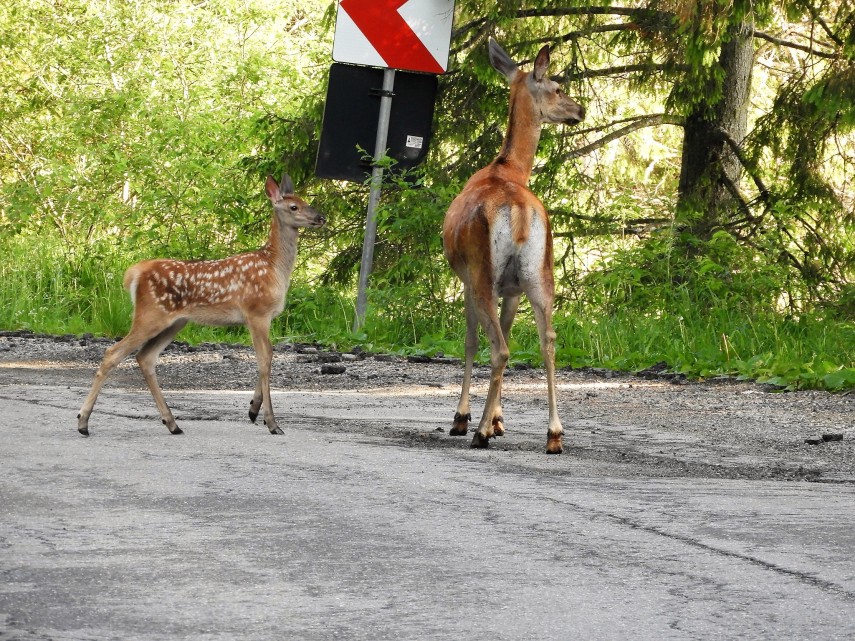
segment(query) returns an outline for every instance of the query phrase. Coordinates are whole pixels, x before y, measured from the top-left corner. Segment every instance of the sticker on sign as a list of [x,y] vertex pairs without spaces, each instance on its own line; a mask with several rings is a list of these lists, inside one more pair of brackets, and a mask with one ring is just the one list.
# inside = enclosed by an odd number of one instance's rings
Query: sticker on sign
[[417,149],[422,149],[423,145],[424,138],[421,136],[407,135],[406,140],[406,147]]
[[341,0],[338,8],[333,49],[333,60],[339,62],[440,74],[446,71],[448,63],[448,53],[454,14],[454,0]]

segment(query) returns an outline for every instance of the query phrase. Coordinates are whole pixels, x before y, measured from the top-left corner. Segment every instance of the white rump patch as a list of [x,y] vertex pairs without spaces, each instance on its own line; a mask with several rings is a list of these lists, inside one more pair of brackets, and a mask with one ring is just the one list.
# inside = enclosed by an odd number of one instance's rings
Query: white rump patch
[[542,220],[534,211],[531,215],[528,237],[521,245],[514,242],[511,220],[512,211],[510,206],[504,206],[500,210],[490,230],[490,243],[494,276],[494,286],[498,295],[517,295],[523,292],[529,293],[533,290],[539,290],[541,283],[541,274],[546,246],[546,228]]

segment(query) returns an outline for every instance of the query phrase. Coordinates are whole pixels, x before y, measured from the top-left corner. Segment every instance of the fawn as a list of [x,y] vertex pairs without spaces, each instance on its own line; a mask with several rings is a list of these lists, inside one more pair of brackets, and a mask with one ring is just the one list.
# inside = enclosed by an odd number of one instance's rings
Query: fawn
[[78,415],[78,432],[89,436],[88,422],[98,395],[109,373],[132,352],[137,351],[136,358],[165,425],[172,434],[182,433],[164,399],[156,376],[155,367],[159,355],[189,321],[207,325],[247,325],[256,355],[259,375],[248,415],[253,423],[262,409],[265,423],[271,434],[283,434],[274,416],[270,395],[270,375],[272,359],[272,347],[269,336],[271,321],[282,312],[296,256],[299,227],[319,228],[327,220],[295,193],[292,179],[285,173],[279,185],[271,175],[266,178],[265,190],[274,208],[268,242],[258,250],[218,260],[184,261],[165,259],[144,260],[131,266],[124,275],[124,288],[129,292],[134,305],[133,324],[127,336],[107,349],[89,392]]

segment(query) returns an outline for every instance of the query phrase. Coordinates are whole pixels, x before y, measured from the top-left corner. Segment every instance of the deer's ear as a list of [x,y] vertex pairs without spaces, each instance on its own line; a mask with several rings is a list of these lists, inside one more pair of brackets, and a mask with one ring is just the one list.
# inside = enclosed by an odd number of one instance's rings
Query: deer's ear
[[275,180],[272,176],[268,175],[266,179],[265,186],[265,191],[268,197],[272,201],[276,201],[281,199],[280,189]]
[[539,52],[535,60],[534,69],[534,77],[537,82],[541,81],[546,75],[550,60],[550,51],[548,46],[544,46]]
[[505,76],[509,81],[515,78],[518,68],[516,64],[502,47],[491,37],[488,44],[488,51],[490,62],[494,68]]
[[295,192],[294,184],[290,176],[286,173],[284,173],[281,181],[280,182],[279,189],[282,195],[290,194],[294,194]]

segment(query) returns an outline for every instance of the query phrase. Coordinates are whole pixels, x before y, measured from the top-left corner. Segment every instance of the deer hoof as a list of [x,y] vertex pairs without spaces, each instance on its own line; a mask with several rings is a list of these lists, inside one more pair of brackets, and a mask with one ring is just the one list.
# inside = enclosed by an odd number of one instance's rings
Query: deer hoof
[[493,436],[504,436],[505,432],[504,424],[504,420],[502,416],[498,416],[493,418],[492,422],[493,432]]
[[475,449],[487,449],[489,445],[489,438],[484,436],[477,430],[474,435],[473,439],[470,445],[470,448]]
[[254,399],[250,401],[249,407],[249,411],[248,415],[252,423],[255,423],[261,409],[262,401]]
[[270,433],[276,435],[280,435],[284,434],[284,433],[281,428],[280,429],[277,425],[276,427],[270,429]]
[[463,436],[467,434],[469,422],[471,419],[471,414],[465,414],[455,413],[453,425],[448,434],[452,436]]
[[81,435],[85,436],[89,436],[88,425],[88,415],[85,421],[82,417],[82,412],[77,414],[78,424],[78,431]]
[[175,435],[179,435],[184,433],[182,429],[177,426],[176,425],[174,429],[170,429],[170,434]]
[[546,453],[549,454],[560,454],[563,452],[563,448],[561,436],[553,438],[552,437],[548,438]]

